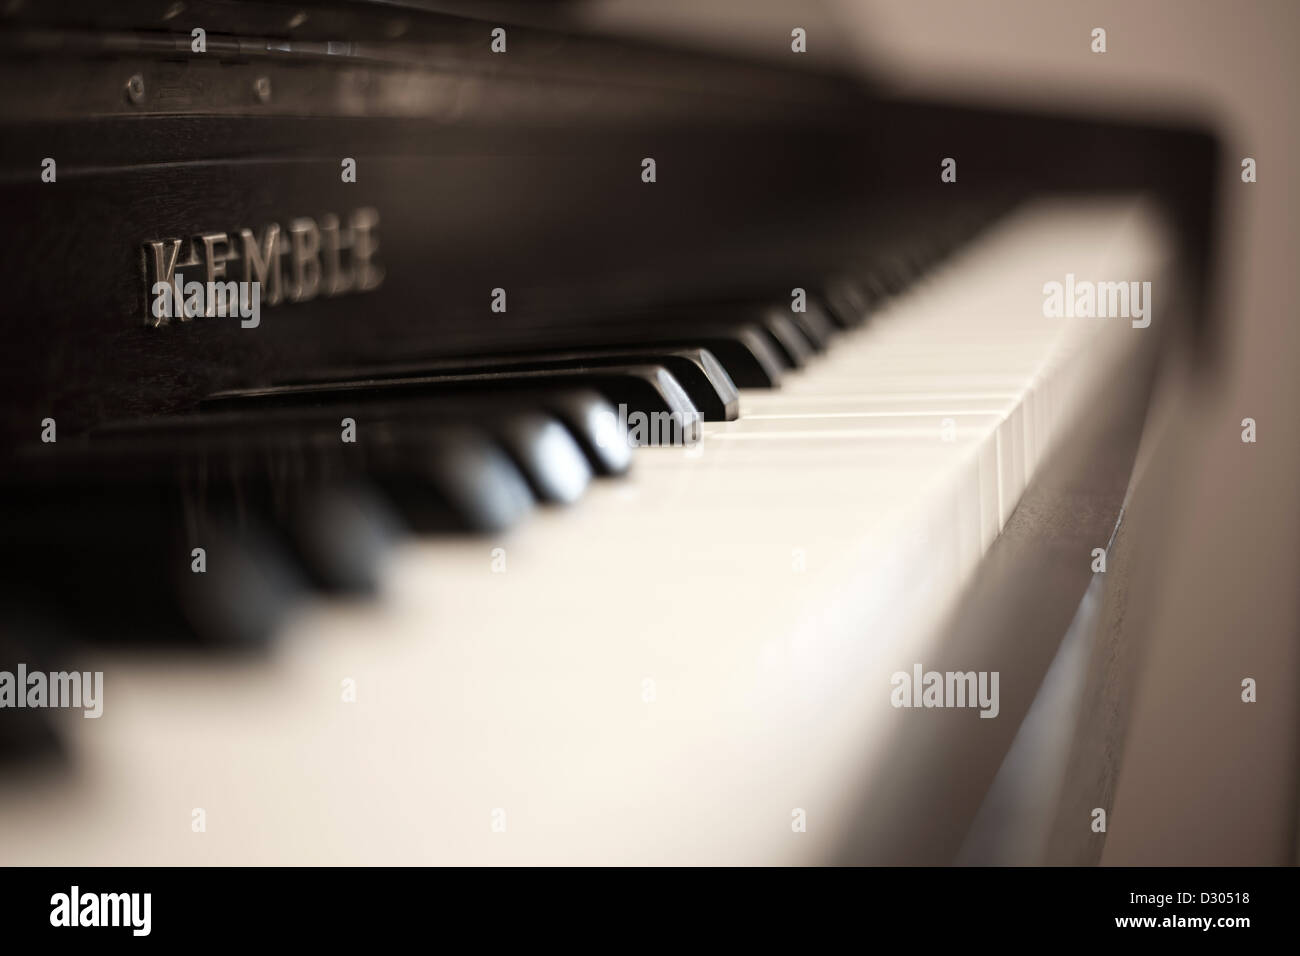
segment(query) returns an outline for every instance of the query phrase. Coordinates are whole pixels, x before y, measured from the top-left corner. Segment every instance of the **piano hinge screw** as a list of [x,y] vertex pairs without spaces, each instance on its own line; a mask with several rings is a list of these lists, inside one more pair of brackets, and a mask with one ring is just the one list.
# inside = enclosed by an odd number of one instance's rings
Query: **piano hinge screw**
[[142,74],[132,74],[126,82],[126,92],[131,102],[135,104],[139,104],[143,101],[145,92],[144,80]]
[[269,77],[261,76],[256,78],[253,85],[255,94],[259,102],[266,103],[269,101],[271,94],[271,87]]

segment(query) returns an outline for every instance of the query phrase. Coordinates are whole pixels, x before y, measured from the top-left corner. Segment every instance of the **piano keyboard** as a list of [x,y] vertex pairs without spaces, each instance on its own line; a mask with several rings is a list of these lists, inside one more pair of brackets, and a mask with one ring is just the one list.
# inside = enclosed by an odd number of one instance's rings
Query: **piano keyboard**
[[[890,708],[890,675],[933,659],[944,645],[943,621],[1045,457],[1077,421],[1146,331],[1122,319],[1044,318],[1042,284],[1071,274],[1090,279],[1159,279],[1168,263],[1169,243],[1149,208],[1134,200],[1041,201],[1016,211],[882,305],[861,326],[832,334],[823,319],[826,353],[786,354],[780,388],[739,387],[738,411],[723,401],[688,447],[641,447],[600,467],[579,418],[551,411],[515,445],[502,423],[493,446],[476,444],[463,415],[448,413],[444,452],[499,463],[504,448],[525,478],[496,489],[476,533],[407,537],[378,564],[383,542],[367,544],[364,570],[334,577],[377,587],[378,597],[318,598],[288,614],[265,653],[224,654],[187,646],[79,645],[69,665],[105,673],[103,716],[55,715],[66,761],[9,774],[0,788],[0,862],[10,864],[457,863],[798,863],[828,861],[857,813],[853,780],[874,772],[899,721],[924,716]],[[391,413],[392,455],[366,460],[398,472],[423,460],[408,424],[409,415]],[[546,378],[511,380],[498,401],[545,404]],[[307,545],[337,555],[358,539]],[[633,378],[663,400],[663,379]],[[394,510],[380,481],[375,513]],[[234,407],[262,409],[253,396],[234,396]],[[687,324],[676,346],[698,349]],[[486,495],[471,469],[467,496]],[[361,444],[368,440],[366,415],[356,413]],[[229,395],[208,416],[230,415]]]

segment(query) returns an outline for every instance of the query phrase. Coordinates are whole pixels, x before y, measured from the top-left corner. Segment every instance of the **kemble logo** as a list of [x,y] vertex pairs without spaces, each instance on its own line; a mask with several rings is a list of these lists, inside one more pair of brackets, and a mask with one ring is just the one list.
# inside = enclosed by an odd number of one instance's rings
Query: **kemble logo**
[[[231,303],[241,303],[240,316],[246,320],[254,317],[248,305],[251,291],[260,291],[259,307],[374,290],[383,282],[384,271],[377,261],[379,214],[374,208],[357,208],[343,223],[337,215],[326,215],[317,220],[306,217],[292,219],[286,231],[274,222],[257,231],[247,228],[201,234],[188,239],[172,238],[145,241],[142,245],[145,325],[156,328],[175,320],[188,321],[198,317],[216,317],[222,304],[231,316]],[[180,268],[199,278],[178,289],[176,277]],[[203,289],[198,297],[191,294],[190,287]],[[257,327],[245,321],[244,328]]]
[[1067,273],[1064,283],[1049,280],[1042,288],[1044,296],[1043,315],[1049,318],[1073,317],[1086,318],[1130,318],[1133,328],[1147,328],[1151,321],[1151,281],[1094,282],[1085,280],[1076,281],[1074,273]]
[[980,718],[995,718],[1000,711],[999,694],[999,672],[939,672],[935,671],[923,672],[922,664],[916,663],[911,673],[899,671],[891,675],[891,704],[896,708],[969,708],[980,707]]

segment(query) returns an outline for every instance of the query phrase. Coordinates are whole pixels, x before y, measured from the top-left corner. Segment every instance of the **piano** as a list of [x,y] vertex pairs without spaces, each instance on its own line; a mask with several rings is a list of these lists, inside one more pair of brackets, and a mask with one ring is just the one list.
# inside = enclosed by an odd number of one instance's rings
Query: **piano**
[[[15,676],[0,712],[0,861],[9,864],[744,864],[988,862],[1000,831],[991,809],[1057,663],[1090,606],[1140,455],[1142,428],[1162,356],[1181,349],[1209,361],[1217,138],[1197,117],[1134,120],[918,98],[794,51],[783,61],[580,30],[559,3],[522,12],[427,3],[74,2],[9,5],[0,17],[0,194],[3,198],[3,522],[6,547],[0,673],[83,675],[78,701],[33,698]],[[1091,862],[1081,849],[1032,862]],[[930,697],[929,673],[959,676]]]

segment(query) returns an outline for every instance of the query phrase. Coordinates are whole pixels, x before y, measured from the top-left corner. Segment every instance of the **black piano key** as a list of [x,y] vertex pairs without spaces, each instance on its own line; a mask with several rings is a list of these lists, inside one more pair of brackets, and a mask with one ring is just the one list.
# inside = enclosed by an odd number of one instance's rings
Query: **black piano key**
[[[710,323],[664,322],[659,324],[637,329],[633,333],[643,344],[662,347],[699,349],[711,353],[736,388],[773,388],[779,385],[785,366],[770,337],[757,323],[720,324]],[[617,336],[627,337],[629,332],[611,330],[605,334],[605,342]],[[590,343],[600,346],[602,339],[591,339]]]
[[294,552],[316,585],[328,591],[363,595],[377,593],[386,557],[401,536],[401,521],[383,495],[374,488],[359,481],[304,488],[294,496],[287,509],[284,530]]
[[[254,489],[249,494],[266,495],[266,485],[277,502],[301,489],[295,482],[310,484],[311,477],[372,481],[411,530],[422,532],[496,532],[509,527],[529,514],[534,501],[527,482],[500,443],[488,431],[483,410],[410,403],[410,407],[381,405],[360,394],[333,404],[327,394],[314,405],[298,403],[285,407],[255,403],[231,406],[232,410],[121,423],[97,432],[91,444],[101,453],[123,461],[152,456],[151,468],[191,469],[201,462],[205,470]],[[356,442],[342,442],[341,421],[353,418]],[[274,510],[283,520],[283,507]]]
[[616,408],[630,415],[640,413],[645,415],[668,414],[697,426],[702,414],[692,400],[690,394],[664,365],[652,361],[622,366],[594,368],[579,374],[537,372],[549,385],[563,387],[585,386],[598,391]]
[[28,688],[18,679],[26,674],[72,669],[62,663],[56,664],[56,646],[67,643],[66,633],[39,610],[7,602],[0,607],[0,668],[12,683],[13,698],[0,711],[0,770],[10,773],[35,764],[59,763],[67,754],[51,718],[50,709],[17,707],[19,694],[25,702]]
[[493,426],[493,431],[523,472],[537,497],[542,501],[563,504],[573,503],[582,496],[592,476],[592,468],[586,456],[568,429],[556,417],[538,412],[519,412],[502,418]]
[[[639,317],[621,317],[618,330],[590,331],[594,335],[637,337],[645,346],[660,343],[685,346],[712,351],[736,384],[742,387],[770,387],[779,381],[781,369],[803,367],[811,352],[810,346],[788,317],[788,309],[725,302],[669,308]],[[745,384],[732,369],[732,361],[744,362],[751,374],[739,373],[751,383],[762,379],[765,384]],[[752,375],[755,362],[761,367],[758,376]]]
[[774,345],[777,354],[787,368],[801,368],[805,366],[812,354],[812,347],[787,312],[776,310],[768,310],[761,316],[761,326],[770,337]]
[[864,282],[851,277],[841,276],[826,283],[822,293],[827,315],[842,328],[853,328],[859,326],[867,319],[876,298]]
[[865,272],[861,278],[861,285],[874,306],[878,306],[899,292],[906,285],[901,281],[891,281],[888,275],[878,270]]
[[[623,445],[628,445],[626,426],[630,421],[634,426],[638,415],[659,422],[668,422],[668,431],[654,431],[656,438],[676,444],[691,443],[698,439],[703,418],[690,393],[663,364],[644,364],[592,369],[573,379],[565,372],[539,373],[547,384],[567,387],[581,382],[603,395],[619,426],[614,431],[623,437]],[[489,397],[490,401],[513,402],[522,397],[532,397],[544,406],[553,400],[544,397],[539,399],[531,389],[525,388],[515,394],[508,390]],[[705,373],[702,366],[692,368],[698,373],[687,378],[696,385],[697,391],[706,390],[708,395],[717,395],[716,385],[704,383]],[[607,448],[605,458],[621,457],[622,451]],[[602,432],[595,440],[609,441]],[[495,384],[489,375],[486,382],[495,389]]]
[[885,294],[892,296],[900,294],[910,285],[917,275],[917,271],[908,258],[897,254],[887,254],[879,257],[872,262],[866,280],[875,287],[883,290]]
[[[683,367],[669,366],[687,390],[706,421],[733,421],[739,418],[740,410],[739,394],[734,383],[722,365],[708,349],[699,348],[677,352],[674,356]],[[698,369],[698,378],[693,372]]]
[[774,388],[779,385],[783,374],[783,363],[765,335],[754,325],[745,324],[722,332],[710,331],[689,339],[692,343],[713,353],[739,388]]
[[772,388],[779,385],[785,366],[770,335],[756,321],[738,320],[729,315],[685,314],[678,312],[656,314],[634,319],[625,317],[616,322],[603,325],[572,325],[557,329],[553,337],[557,348],[576,351],[635,349],[656,350],[695,349],[710,352],[736,388]]
[[796,336],[788,324],[771,318],[764,310],[724,304],[694,308],[672,309],[648,317],[637,323],[629,322],[627,326],[647,343],[660,342],[705,349],[712,352],[737,387],[770,388],[778,386],[785,368],[796,367],[799,344],[786,345],[788,338]]
[[[733,421],[739,417],[739,396],[735,385],[723,366],[713,354],[704,348],[679,347],[671,349],[649,349],[615,353],[626,363],[638,362],[661,366],[669,372],[689,398],[692,405],[705,421]],[[594,357],[593,364],[602,360],[598,351],[587,353]],[[656,409],[629,407],[628,411],[652,411]]]
[[[465,424],[426,426],[415,423],[381,423],[377,426],[399,440],[371,442],[366,451],[367,474],[378,484],[412,530],[421,533],[454,532],[499,532],[514,526],[531,512],[535,501],[525,476],[497,442],[477,428]],[[429,432],[425,435],[414,434],[423,428]]]
[[[657,426],[648,432],[652,437],[647,440],[636,439],[636,444],[655,444],[661,442],[676,444],[691,444],[699,439],[703,417],[687,392],[672,373],[662,366],[643,366],[647,382],[654,382],[653,400],[634,405],[628,402],[629,439],[636,430],[636,422],[632,420],[634,414],[641,414],[654,423],[667,422],[667,431]],[[624,404],[619,402],[621,416]]]
[[602,475],[622,475],[630,467],[632,455],[625,428],[621,426],[616,411],[604,398],[594,391],[582,389],[549,391],[544,399],[544,406],[567,426],[583,450],[596,473]]
[[[502,474],[501,463],[493,456],[483,457],[478,453],[464,465],[495,472],[482,488],[490,493],[478,500],[470,494],[478,483],[468,488],[461,484],[461,465],[452,481],[440,480],[441,487],[456,489],[456,499],[478,516],[469,523],[469,530],[503,530],[532,508],[517,486],[516,476],[521,476],[532,496],[542,502],[569,504],[579,500],[597,469],[574,430],[583,426],[580,416],[572,415],[572,424],[551,405],[563,407],[563,401],[545,392],[527,390],[517,393],[467,395],[454,388],[439,396],[437,390],[408,392],[419,399],[404,403],[381,399],[385,390],[364,390],[376,401],[357,406],[359,415],[385,423],[408,441],[416,441],[424,429],[450,426],[462,428],[477,427],[498,444],[516,470],[516,475]],[[616,447],[609,454],[610,469],[620,466]],[[600,402],[600,408],[613,414],[607,403]],[[455,453],[465,455],[464,447]]]
[[[484,384],[472,375],[467,385],[459,379],[416,378],[406,373],[401,381],[380,379],[285,389],[283,396],[272,390],[229,394],[211,407],[243,410],[244,415],[260,415],[266,410],[292,419],[295,414],[322,421],[325,415],[358,414],[369,422],[402,423],[389,428],[388,435],[407,435],[406,441],[415,441],[423,426],[437,427],[439,423],[476,426],[501,441],[502,431],[518,414],[539,411],[558,419],[573,438],[596,475],[620,475],[630,466],[631,452],[623,432],[618,429],[619,413],[600,393],[591,388],[550,387],[547,375],[521,382],[509,377]],[[196,427],[221,423],[230,411],[210,413],[198,418]],[[647,402],[642,398],[635,403],[640,407]]]
[[647,362],[576,370],[532,370],[424,375],[347,381],[222,393],[204,404],[210,407],[230,407],[232,401],[263,400],[276,404],[309,402],[337,404],[356,399],[387,402],[390,413],[402,414],[402,407],[396,403],[404,398],[425,400],[429,405],[408,405],[410,409],[456,408],[456,401],[478,400],[488,407],[494,398],[515,406],[537,398],[539,386],[560,389],[584,387],[598,391],[614,406],[624,406],[628,412],[697,411],[679,382],[663,365]]
[[[194,546],[188,551],[181,550],[183,560],[178,562],[174,553],[166,554],[180,612],[194,633],[206,644],[227,648],[260,648],[269,644],[303,594],[301,579],[287,555],[277,549],[271,532],[256,521],[235,520],[229,515],[213,514],[187,526],[181,543]],[[193,547],[203,547],[206,569],[198,574],[193,569]]]
[[[599,472],[620,473],[627,468],[627,450],[610,444],[605,423],[612,417],[623,446],[629,445],[624,428],[638,416],[670,422],[673,443],[689,443],[698,439],[702,415],[679,380],[663,364],[596,367],[576,374],[561,370],[523,373],[489,373],[465,376],[441,376],[372,381],[360,385],[364,394],[376,397],[401,395],[405,390],[420,400],[402,404],[388,400],[382,404],[386,414],[417,415],[448,413],[474,415],[479,421],[508,421],[519,414],[518,409],[533,406],[555,413],[563,420],[580,446],[586,445],[594,455],[601,442],[601,464],[592,465]],[[599,395],[601,405],[589,407],[581,419],[559,413],[564,395],[580,384]],[[692,379],[699,388],[705,367],[702,362]],[[710,369],[708,373],[718,378],[718,371]]]
[[[615,350],[606,355],[597,350],[576,354],[585,356],[584,361],[593,367],[618,362],[630,365],[658,365],[666,369],[688,395],[696,411],[707,421],[732,421],[739,417],[739,397],[735,385],[720,362],[707,349],[694,347],[676,347],[653,349]],[[639,410],[630,406],[629,411]]]
[[[440,430],[450,427],[480,428],[505,451],[539,501],[566,504],[579,500],[593,476],[593,467],[569,429],[553,414],[508,402],[508,396],[482,395],[478,401],[455,390],[439,398],[431,391],[421,391],[417,401],[409,390],[406,402],[380,400],[385,390],[367,388],[351,393],[353,398],[365,396],[363,401],[347,401],[342,394],[321,396],[323,403],[299,408],[303,427],[320,427],[327,420],[331,428],[337,414],[352,418],[358,424],[357,444],[369,447],[378,435],[380,445],[395,443],[414,452],[423,441],[432,440]],[[457,480],[448,481],[439,463],[426,455],[420,458],[426,474],[439,488],[456,490],[456,497],[443,499],[467,507],[474,516],[466,523],[470,529],[497,530],[501,519],[515,520],[517,494],[500,495],[509,489],[509,479],[497,479],[488,486],[494,493],[483,502],[469,498]],[[407,467],[401,456],[380,452],[386,473]],[[453,457],[464,453],[458,445],[452,453]],[[487,466],[485,460],[475,459],[477,467]]]
[[257,514],[233,501],[197,503],[172,483],[161,481],[90,485],[71,482],[22,492],[8,489],[4,526],[8,542],[21,548],[25,561],[2,585],[12,596],[36,595],[86,638],[132,643],[195,643],[245,649],[265,647],[303,592],[295,563],[280,550]]
[[[786,365],[779,353],[771,336],[758,323],[748,322],[735,324],[672,322],[664,322],[630,332],[642,343],[660,347],[697,349],[711,353],[736,388],[773,388],[779,385]],[[627,330],[609,330],[603,339],[588,339],[589,346],[600,347],[619,337],[629,337]]]
[[810,299],[806,304],[806,310],[802,312],[788,312],[789,317],[814,351],[819,353],[827,350],[832,343],[836,326],[820,302]]
[[[548,350],[436,360],[400,365],[349,376],[354,379],[442,378],[491,374],[506,376],[519,372],[542,373],[536,380],[544,387],[548,381],[567,384],[570,380],[592,375],[594,370],[611,370],[625,375],[621,368],[660,364],[674,375],[706,421],[734,421],[739,413],[739,398],[734,384],[716,358],[705,349],[674,346],[656,348],[608,346],[604,348]],[[506,378],[492,380],[493,388],[503,393],[516,385]],[[215,397],[208,404],[216,405],[222,399]],[[610,392],[623,386],[607,385]],[[537,394],[544,397],[547,393],[539,387]],[[328,389],[329,380],[317,384]],[[521,403],[527,397],[516,396]]]
[[[7,708],[0,713],[0,769],[8,773],[14,772],[19,766],[38,762],[57,761],[66,757],[66,753],[46,709],[25,707],[21,709]],[[6,665],[0,662],[0,669],[17,675],[16,665]],[[20,688],[19,692],[25,692],[26,688]],[[34,669],[28,665],[28,672]]]
[[509,417],[518,407],[537,406],[544,389],[590,388],[602,394],[622,414],[667,415],[687,428],[687,436],[697,433],[701,416],[687,391],[662,364],[641,364],[592,368],[579,371],[551,370],[425,375],[335,381],[223,392],[211,397],[204,405],[213,409],[266,407],[288,409],[295,407],[344,410],[368,404],[380,418],[443,420],[449,417],[476,421],[488,427]]
[[[603,324],[568,325],[555,329],[554,348],[565,353],[625,355],[636,361],[627,368],[640,368],[642,363],[664,365],[670,372],[680,368],[671,362],[685,350],[709,353],[730,382],[730,390],[707,362],[691,362],[704,370],[717,399],[705,398],[706,405],[716,401],[724,416],[731,414],[731,388],[776,388],[786,366],[771,335],[759,321],[735,319],[733,314],[722,315],[667,313]],[[377,369],[336,381],[325,380],[304,386],[293,382],[264,388],[216,393],[204,402],[205,407],[224,407],[258,397],[283,401],[276,393],[303,387],[319,393],[354,380],[391,381],[409,376],[421,380],[427,364],[402,364],[397,371]],[[608,370],[592,368],[585,370],[585,380],[567,371],[552,372],[550,381],[557,386],[598,387],[615,406],[623,399],[619,393],[638,384],[599,377]],[[505,389],[509,376],[502,372],[495,381],[484,378],[481,384]],[[704,387],[702,382],[694,382],[688,392]],[[628,410],[638,410],[630,401]],[[498,358],[486,357],[489,364]]]

